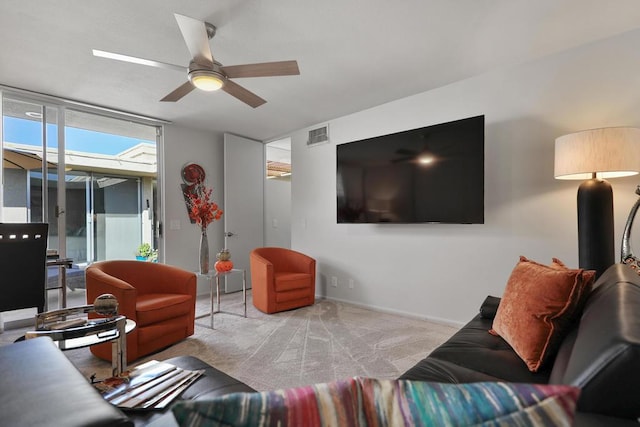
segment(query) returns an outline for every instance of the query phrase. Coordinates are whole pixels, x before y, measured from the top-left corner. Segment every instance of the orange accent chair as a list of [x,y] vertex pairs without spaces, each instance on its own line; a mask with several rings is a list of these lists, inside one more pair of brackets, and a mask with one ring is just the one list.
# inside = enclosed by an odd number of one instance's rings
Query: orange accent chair
[[250,254],[250,263],[253,303],[255,307],[261,311],[269,314],[315,304],[316,260],[299,252],[284,248],[272,247],[255,248]]
[[[119,260],[96,262],[86,268],[86,296],[88,304],[92,304],[97,296],[107,293],[113,294],[117,298],[119,305],[119,313],[136,322],[136,328],[127,335],[127,361],[130,362],[180,341],[194,333],[195,308],[197,280],[195,274],[173,266],[150,262]],[[111,342],[90,347],[92,353],[102,359],[111,360],[112,354]]]

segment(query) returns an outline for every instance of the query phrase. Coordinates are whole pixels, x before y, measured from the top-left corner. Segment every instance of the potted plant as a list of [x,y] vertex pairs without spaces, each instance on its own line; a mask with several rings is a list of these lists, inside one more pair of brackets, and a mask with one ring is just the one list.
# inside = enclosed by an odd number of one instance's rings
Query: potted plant
[[139,246],[136,253],[136,259],[139,260],[144,260],[146,261],[153,253],[154,252],[149,243],[143,243],[139,245]]

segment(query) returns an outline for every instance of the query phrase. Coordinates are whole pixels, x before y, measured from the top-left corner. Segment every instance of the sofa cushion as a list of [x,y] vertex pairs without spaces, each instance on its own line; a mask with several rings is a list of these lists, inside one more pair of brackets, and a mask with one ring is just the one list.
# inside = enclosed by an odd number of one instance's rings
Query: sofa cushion
[[485,381],[497,381],[531,383],[548,383],[550,368],[546,366],[535,372],[531,372],[509,345],[502,338],[486,333],[491,328],[492,320],[484,318],[480,313],[469,322],[449,339],[433,351],[425,358],[402,375],[400,379],[459,383]]
[[217,425],[252,426],[350,426],[384,425],[403,426],[428,425],[471,425],[490,424],[530,426],[539,425],[540,420],[545,420],[554,425],[571,425],[579,390],[572,387],[488,382],[457,385],[397,380],[381,380],[357,377],[344,380],[289,389],[258,393],[237,393],[206,401],[179,402],[172,409],[181,426]]
[[494,320],[491,332],[500,336],[512,347],[532,372],[536,372],[554,354],[576,313],[579,309],[579,302],[585,288],[589,287],[593,279],[593,275],[584,275],[584,270],[573,270],[543,265],[521,256],[508,281]]
[[451,383],[455,384],[492,381],[498,382],[503,379],[492,375],[469,367],[458,364],[446,359],[441,359],[431,356],[420,361],[401,376],[400,379],[419,381],[426,381],[442,383]]

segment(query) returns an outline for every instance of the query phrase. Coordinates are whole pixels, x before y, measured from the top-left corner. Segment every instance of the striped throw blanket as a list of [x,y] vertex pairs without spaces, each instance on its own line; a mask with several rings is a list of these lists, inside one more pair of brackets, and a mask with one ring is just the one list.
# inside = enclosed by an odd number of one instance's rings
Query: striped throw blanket
[[306,426],[310,427],[331,426],[512,426],[571,426],[579,389],[567,386],[490,382],[463,384],[445,384],[403,380],[383,380],[356,377],[348,379],[296,388],[256,393],[236,393],[209,400],[184,401],[176,404],[172,409],[180,426],[282,426]]

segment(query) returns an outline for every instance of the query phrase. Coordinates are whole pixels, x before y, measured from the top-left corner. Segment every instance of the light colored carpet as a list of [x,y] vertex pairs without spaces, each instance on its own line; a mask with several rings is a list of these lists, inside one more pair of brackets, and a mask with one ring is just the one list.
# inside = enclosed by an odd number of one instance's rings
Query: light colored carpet
[[[180,355],[193,355],[260,391],[298,386],[355,376],[362,376],[389,379],[396,378],[456,332],[456,328],[417,319],[383,313],[331,300],[318,300],[313,306],[271,315],[263,314],[253,307],[249,292],[247,306],[247,318],[225,314],[215,314],[215,329],[209,329],[209,317],[197,319],[194,335],[164,350],[134,362],[132,366],[153,359],[161,360]],[[87,377],[95,373],[99,379],[109,376],[110,363],[97,359],[86,348],[64,352],[74,364]],[[242,313],[241,293],[222,295],[222,310]],[[0,333],[0,345],[8,344],[25,332],[17,329]],[[197,302],[197,314],[209,312],[209,299],[201,296]]]

